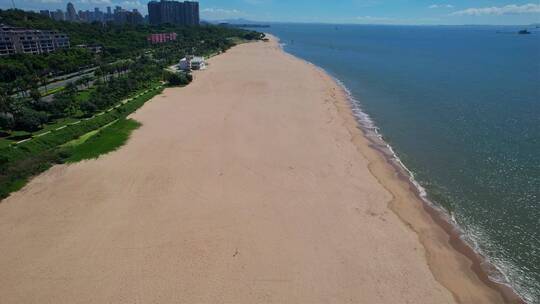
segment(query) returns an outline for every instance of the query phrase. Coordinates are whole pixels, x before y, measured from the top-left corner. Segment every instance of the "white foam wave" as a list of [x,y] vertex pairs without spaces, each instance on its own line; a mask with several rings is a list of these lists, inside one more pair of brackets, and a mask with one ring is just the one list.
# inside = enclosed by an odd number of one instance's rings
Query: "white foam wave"
[[[479,245],[481,240],[486,240],[488,236],[483,236],[479,229],[468,229],[468,231],[462,229],[454,214],[429,200],[427,191],[415,178],[415,174],[404,164],[390,144],[385,141],[381,133],[373,120],[367,113],[362,110],[360,103],[352,94],[342,81],[337,78],[332,76],[335,81],[342,89],[346,94],[353,113],[360,127],[368,138],[374,139],[377,144],[382,145],[392,161],[396,163],[407,175],[409,181],[415,188],[420,198],[433,209],[440,213],[443,219],[447,221],[459,235],[460,239],[477,253],[480,254],[491,267],[492,271],[488,271],[488,277],[493,281],[507,286],[513,288],[507,275],[506,274],[512,272],[515,268],[509,263],[505,261],[494,260],[485,254],[484,254]],[[530,295],[526,292],[521,294],[525,301],[530,302]],[[319,67],[323,71],[329,75],[331,74]]]
[[[462,229],[460,224],[454,215],[439,205],[429,200],[427,191],[415,178],[415,174],[403,163],[391,145],[384,140],[383,136],[373,120],[366,112],[364,112],[359,101],[355,99],[352,93],[341,80],[322,68],[304,59],[291,55],[318,69],[325,74],[330,75],[346,94],[354,116],[356,117],[359,127],[365,132],[365,136],[372,140],[377,144],[381,146],[383,150],[396,165],[403,170],[411,184],[415,187],[420,198],[429,206],[439,213],[442,219],[448,222],[463,241],[475,252],[484,258],[485,262],[490,265],[492,270],[487,273],[489,278],[493,281],[507,286],[516,291],[510,282],[506,274],[512,272],[515,268],[507,262],[495,260],[491,258],[482,251],[479,245],[481,240],[487,239],[479,236],[484,234],[477,229],[467,230]],[[519,295],[528,303],[533,303],[529,293],[522,291]],[[281,48],[285,51],[284,47],[286,43],[280,43]]]
[[414,173],[403,163],[391,145],[385,142],[382,135],[372,119],[367,113],[362,110],[359,101],[355,99],[349,89],[344,85],[342,81],[334,77],[333,77],[336,82],[346,93],[354,115],[362,129],[367,132],[366,136],[372,136],[376,138],[378,143],[383,145],[391,156],[392,160],[396,162],[407,174],[410,182],[414,185],[417,190],[420,197],[433,206],[432,202],[427,199],[427,193],[425,188],[420,183],[416,181]]

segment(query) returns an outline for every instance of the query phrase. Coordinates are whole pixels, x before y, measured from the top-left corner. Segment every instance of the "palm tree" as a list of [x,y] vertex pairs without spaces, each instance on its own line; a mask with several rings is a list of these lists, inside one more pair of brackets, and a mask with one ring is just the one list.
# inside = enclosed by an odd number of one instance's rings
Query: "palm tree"
[[41,99],[42,95],[41,94],[37,88],[32,88],[29,94],[33,101],[37,102]]
[[5,113],[9,111],[10,111],[10,106],[13,100],[9,94],[4,88],[0,87],[0,113]]
[[70,82],[66,85],[65,89],[68,94],[70,93],[74,93],[73,94],[77,92],[78,91],[77,86],[74,82]]
[[39,81],[42,86],[44,86],[45,90],[45,92],[48,92],[47,81],[48,80],[46,76],[43,76],[39,78]]
[[94,71],[94,75],[99,79],[101,78],[102,81],[105,82],[105,78],[106,74],[105,71],[104,66],[98,68]]
[[74,83],[77,87],[82,86],[80,87],[84,88],[84,79],[81,77],[74,81]]
[[88,76],[90,75],[86,75],[82,77],[82,80],[86,88],[88,88],[91,81],[92,81],[92,77]]
[[0,87],[0,127],[6,131],[10,132],[12,130],[14,122],[13,115],[11,112],[11,107],[13,100],[9,92],[4,89],[5,88]]
[[29,92],[32,88],[34,84],[34,79],[33,75],[25,75],[24,77],[23,75],[24,86],[24,90],[26,94],[27,98],[29,96]]
[[21,78],[17,78],[14,82],[14,87],[17,92],[17,96],[25,97],[25,87],[26,86],[23,79]]

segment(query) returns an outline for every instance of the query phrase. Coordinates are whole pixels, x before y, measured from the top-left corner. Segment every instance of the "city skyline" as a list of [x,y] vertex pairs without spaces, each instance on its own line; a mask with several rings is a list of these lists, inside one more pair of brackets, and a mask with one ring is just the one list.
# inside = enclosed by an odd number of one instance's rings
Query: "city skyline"
[[58,21],[83,22],[110,22],[121,23],[140,24],[144,22],[144,17],[137,9],[127,10],[120,6],[116,6],[112,8],[108,5],[103,12],[99,7],[96,7],[92,10],[77,10],[72,2],[68,2],[65,11],[61,9],[53,10],[41,10],[38,12],[42,15],[49,17]]
[[[247,19],[255,21],[268,22],[336,23],[341,24],[416,24],[420,25],[441,24],[498,24],[503,25],[540,23],[540,4],[528,1],[477,0],[473,1],[457,0],[453,1],[449,0],[420,0],[413,3],[402,0],[387,1],[381,0],[344,0],[331,2],[314,0],[310,1],[260,0],[206,0],[199,1],[201,20],[212,21],[234,19]],[[149,1],[127,0],[79,0],[73,1],[76,11],[87,10],[93,11],[97,7],[103,11],[107,6],[113,7],[121,6],[127,10],[137,9],[143,16],[148,14],[147,5]],[[52,11],[59,9],[65,11],[68,1],[58,0],[15,0],[16,7],[20,9],[39,11],[45,9]],[[0,0],[0,9],[7,9],[12,7],[11,0]]]
[[150,24],[160,24],[167,23],[183,25],[197,25],[200,23],[199,12],[199,2],[187,1],[182,2],[176,1],[152,1],[148,3],[148,20]]

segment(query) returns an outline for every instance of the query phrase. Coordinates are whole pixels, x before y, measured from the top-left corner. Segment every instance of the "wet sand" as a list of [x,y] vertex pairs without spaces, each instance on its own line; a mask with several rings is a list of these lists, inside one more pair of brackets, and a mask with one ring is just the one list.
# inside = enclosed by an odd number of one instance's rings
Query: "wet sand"
[[471,269],[471,261],[451,247],[448,234],[430,216],[409,186],[357,128],[344,92],[330,77],[320,70],[283,52],[274,40],[241,45],[210,60],[210,69],[196,73],[194,82],[187,87],[166,89],[132,116],[143,124],[122,149],[94,160],[57,166],[35,178],[23,189],[0,203],[0,303],[455,303],[503,303],[502,295],[485,285]]

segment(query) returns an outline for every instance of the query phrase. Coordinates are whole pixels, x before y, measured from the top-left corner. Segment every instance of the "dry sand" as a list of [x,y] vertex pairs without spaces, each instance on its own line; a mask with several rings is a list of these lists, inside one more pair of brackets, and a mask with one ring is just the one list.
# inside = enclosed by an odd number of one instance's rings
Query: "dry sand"
[[0,203],[0,303],[455,303],[494,303],[502,301],[500,294],[485,286],[470,269],[471,262],[448,245],[448,236],[427,214],[407,184],[399,178],[383,157],[372,148],[356,127],[343,92],[325,73],[285,53],[273,42],[241,45],[211,60],[209,70],[196,73],[196,81],[187,87],[167,89],[132,116],[144,124],[121,149],[95,160],[55,167],[33,179],[25,188]]

